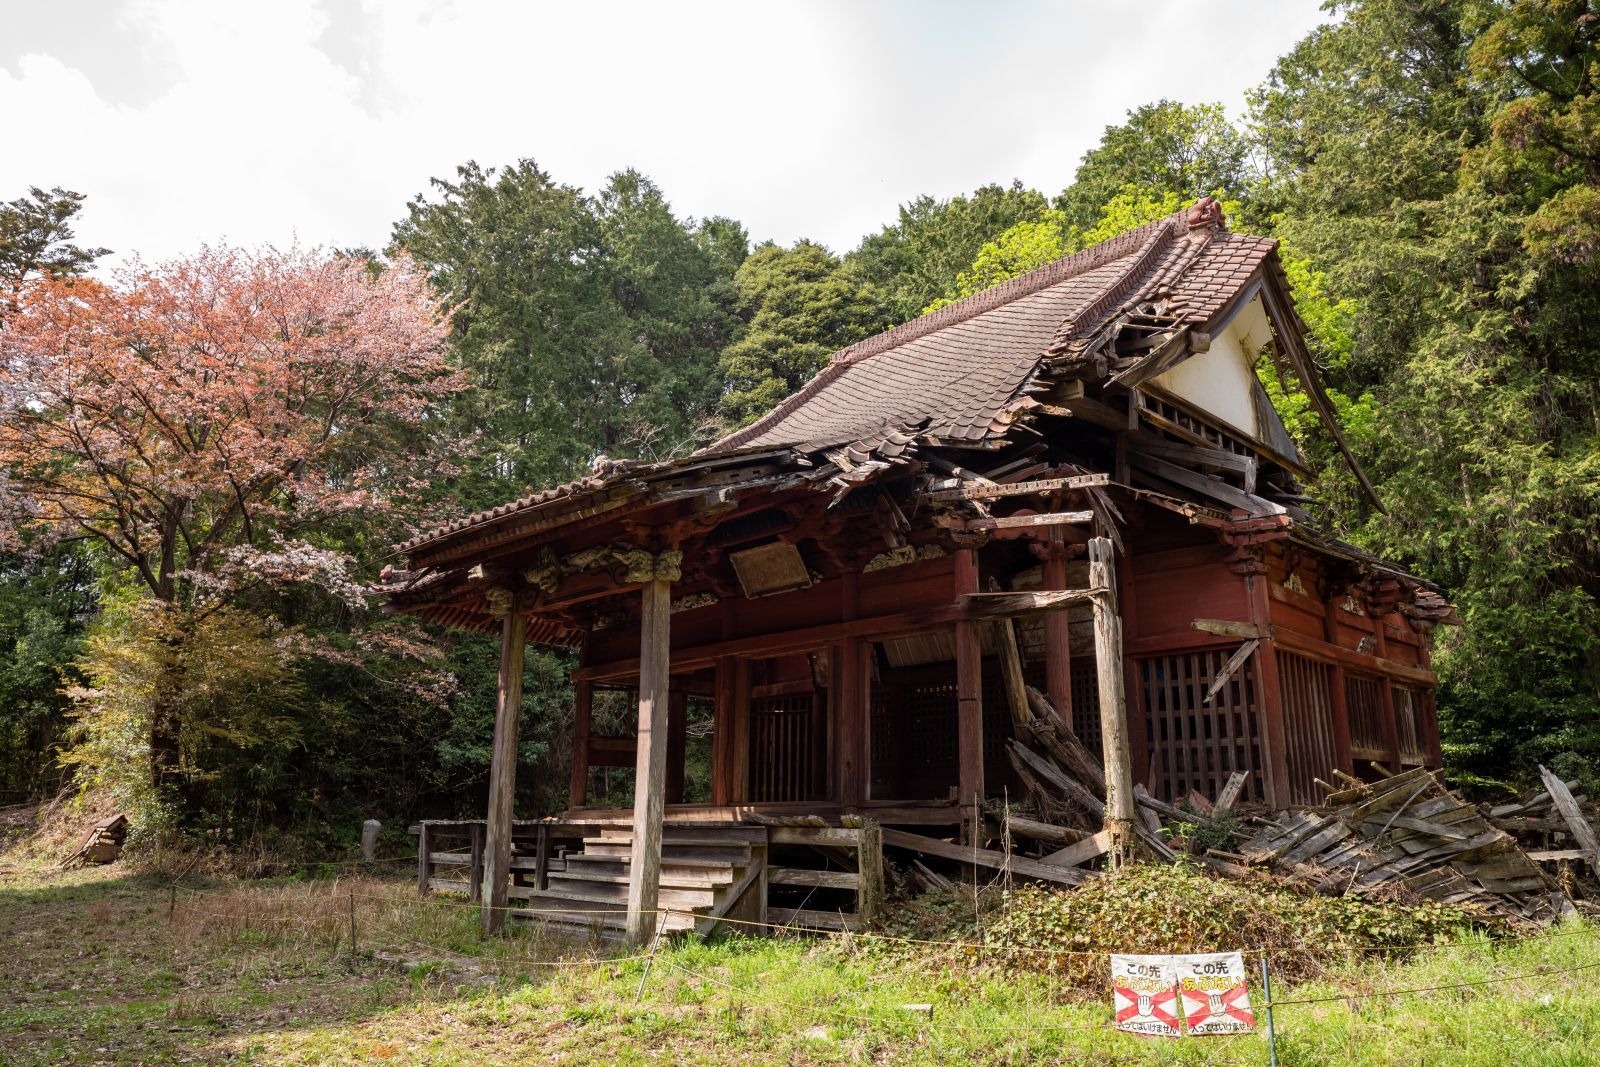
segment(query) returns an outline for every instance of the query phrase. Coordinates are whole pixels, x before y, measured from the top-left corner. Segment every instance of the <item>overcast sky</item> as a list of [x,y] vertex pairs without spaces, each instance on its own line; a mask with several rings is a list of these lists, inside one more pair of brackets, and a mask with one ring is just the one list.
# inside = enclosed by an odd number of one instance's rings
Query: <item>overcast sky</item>
[[0,200],[57,184],[90,194],[78,233],[83,241],[160,260],[214,241],[382,246],[406,201],[467,158],[491,165],[529,155],[560,181],[593,189],[615,170],[631,165],[656,179],[681,216],[729,215],[742,221],[755,239],[812,237],[841,252],[894,217],[896,205],[922,193],[946,196],[1015,177],[1053,194],[1067,183],[1082,153],[1131,108],[1163,97],[1242,108],[1245,93],[1321,17],[1316,0],[1099,0],[1095,2],[663,2],[547,3],[476,0],[0,0]]

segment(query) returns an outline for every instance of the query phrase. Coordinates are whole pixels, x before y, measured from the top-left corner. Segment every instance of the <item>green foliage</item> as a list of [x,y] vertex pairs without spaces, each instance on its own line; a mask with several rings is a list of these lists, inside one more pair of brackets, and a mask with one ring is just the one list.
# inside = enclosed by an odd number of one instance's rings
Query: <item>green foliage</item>
[[942,201],[925,195],[899,207],[898,221],[863,239],[858,248],[846,257],[850,265],[882,292],[888,318],[894,323],[909,320],[934,301],[951,293],[957,286],[958,275],[970,269],[981,248],[1016,225],[1044,220],[1049,206],[1046,196],[1015,181],[1008,186],[993,184]]
[[1026,970],[1053,969],[1088,984],[1104,982],[1104,957],[1059,955],[1063,953],[1146,952],[1155,953],[1269,949],[1273,954],[1273,969],[1288,978],[1321,974],[1325,966],[1369,945],[1400,948],[1447,940],[1465,927],[1480,925],[1482,918],[1465,907],[1429,901],[1374,903],[1351,897],[1328,897],[1294,892],[1264,879],[1258,884],[1216,877],[1194,866],[1163,864],[1136,864],[1067,891],[1028,885],[1014,891],[986,929],[989,943],[1031,950],[1008,957],[1014,966]]
[[1341,508],[1348,537],[1445,585],[1468,625],[1440,633],[1441,719],[1447,742],[1470,772],[1521,772],[1558,751],[1600,752],[1600,446],[1600,350],[1593,333],[1600,316],[1600,280],[1579,206],[1600,176],[1583,162],[1592,149],[1581,128],[1594,111],[1583,89],[1593,29],[1572,4],[1429,5],[1377,0],[1341,6],[1345,18],[1312,34],[1282,60],[1254,103],[1266,166],[1257,197],[1274,212],[1277,235],[1325,274],[1326,290],[1356,304],[1321,355],[1334,389],[1360,401],[1345,410],[1353,441],[1389,508],[1383,517]]
[[26,280],[36,275],[63,276],[82,274],[90,268],[98,257],[108,254],[108,249],[82,247],[74,243],[73,219],[82,210],[83,194],[56,187],[47,191],[35,186],[30,188],[26,196],[0,204],[0,287],[12,293]]
[[54,765],[55,749],[64,728],[69,704],[61,688],[78,680],[73,665],[81,647],[85,627],[96,608],[93,561],[88,552],[70,543],[38,556],[0,556],[0,798],[23,800],[47,795],[60,773]]
[[1249,146],[1245,137],[1233,126],[1221,104],[1185,105],[1177,101],[1164,100],[1129,111],[1126,123],[1106,127],[1099,145],[1084,155],[1072,182],[1057,199],[1056,206],[1066,217],[1068,224],[1087,231],[1094,227],[1105,205],[1131,187],[1159,194],[1170,194],[1180,203],[1188,203],[1219,190],[1237,194],[1245,186],[1245,161]]
[[[250,813],[246,807],[261,791],[262,779],[284,774],[300,741],[299,719],[309,697],[295,676],[293,636],[271,621],[226,605],[199,616],[140,595],[123,594],[111,601],[87,637],[81,668],[88,685],[74,692],[79,702],[64,762],[77,769],[80,789],[107,795],[143,829],[200,826],[227,828]],[[177,747],[170,765],[153,770],[161,756],[150,743],[159,719],[167,720]],[[180,780],[176,789],[166,789],[170,775]]]
[[453,181],[434,179],[435,201],[418,196],[394,231],[394,240],[428,266],[439,289],[455,307],[455,349],[473,388],[462,393],[452,417],[458,433],[476,435],[473,461],[454,489],[464,507],[490,506],[531,486],[561,482],[583,471],[597,456],[663,458],[692,440],[712,414],[719,394],[714,372],[718,354],[738,324],[732,313],[731,275],[742,260],[746,242],[742,228],[723,218],[692,226],[675,218],[659,189],[633,170],[615,174],[596,198],[556,183],[530,159],[503,169],[464,164]]
[[758,248],[743,262],[734,278],[739,313],[748,326],[739,338],[722,352],[720,367],[726,387],[721,407],[726,418],[734,424],[747,423],[777,404],[821,369],[831,353],[891,325],[884,300],[876,288],[820,245],[802,240],[789,249],[771,243]]

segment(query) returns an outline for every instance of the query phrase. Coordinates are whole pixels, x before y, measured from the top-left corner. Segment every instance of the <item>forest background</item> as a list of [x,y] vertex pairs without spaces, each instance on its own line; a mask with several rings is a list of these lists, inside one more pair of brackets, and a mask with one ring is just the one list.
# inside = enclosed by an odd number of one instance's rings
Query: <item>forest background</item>
[[[371,590],[394,545],[434,519],[486,507],[588,472],[600,457],[658,460],[685,453],[779,401],[848,343],[1210,195],[1223,200],[1231,228],[1278,237],[1315,350],[1352,444],[1388,508],[1369,512],[1294,383],[1263,363],[1261,377],[1315,470],[1321,525],[1441,585],[1466,622],[1438,633],[1439,706],[1449,772],[1459,780],[1515,781],[1541,761],[1600,787],[1600,24],[1594,4],[1559,0],[1366,0],[1333,6],[1340,19],[1309,34],[1267,74],[1238,122],[1220,104],[1153,101],[1110,128],[1059,191],[996,183],[949,199],[921,196],[851,250],[755,242],[733,218],[680,219],[648,176],[624,169],[594,192],[568,187],[529,158],[493,167],[468,162],[397,210],[389,248],[328,251],[205,249],[180,262],[91,275],[102,250],[76,244],[80,192],[34,189],[0,209],[0,804],[76,792],[134,812],[140,825],[295,847],[346,846],[369,814],[392,822],[482,810],[499,658],[490,640],[382,616]],[[566,793],[571,656],[530,648],[523,710],[519,813],[557,811]]]

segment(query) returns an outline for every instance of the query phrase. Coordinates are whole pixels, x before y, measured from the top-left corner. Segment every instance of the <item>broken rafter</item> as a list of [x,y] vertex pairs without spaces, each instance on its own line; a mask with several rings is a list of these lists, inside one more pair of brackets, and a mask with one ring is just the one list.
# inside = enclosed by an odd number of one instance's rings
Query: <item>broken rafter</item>
[[1084,488],[1109,484],[1109,475],[1098,473],[1075,476],[1004,484],[974,485],[955,489],[939,490],[927,494],[927,499],[934,502],[946,502],[965,501],[1037,494]]

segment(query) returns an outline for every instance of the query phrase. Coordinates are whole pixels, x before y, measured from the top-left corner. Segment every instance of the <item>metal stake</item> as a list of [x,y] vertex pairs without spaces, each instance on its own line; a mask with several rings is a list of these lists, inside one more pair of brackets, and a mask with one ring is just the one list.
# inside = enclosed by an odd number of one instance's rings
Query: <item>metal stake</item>
[[644,986],[652,967],[654,955],[666,923],[669,912],[663,909],[659,923],[647,955],[646,964],[636,993],[635,1006],[639,1004],[642,999],[642,993]]
[[1276,1053],[1275,1024],[1267,953],[1264,949],[1261,953],[1261,966],[1263,993],[1266,1001],[1266,1014],[1269,1045],[1269,1058],[1271,1067],[1277,1067],[1278,1061]]

